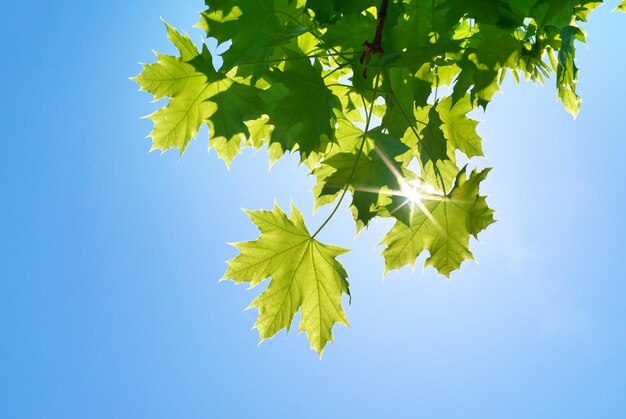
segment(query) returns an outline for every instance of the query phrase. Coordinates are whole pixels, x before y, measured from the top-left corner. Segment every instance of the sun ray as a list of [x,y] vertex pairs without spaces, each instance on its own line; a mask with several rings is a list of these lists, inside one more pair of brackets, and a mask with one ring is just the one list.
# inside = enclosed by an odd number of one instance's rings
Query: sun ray
[[423,201],[428,200],[442,200],[447,198],[439,193],[430,185],[419,180],[407,180],[403,178],[400,178],[401,190],[399,195],[407,198],[405,202],[394,211],[396,211],[408,203],[411,205],[411,218],[416,207],[419,208],[433,224],[437,228],[442,230],[442,228],[426,206],[425,206]]
[[402,175],[397,169],[390,159],[379,147],[375,146],[374,147],[375,151],[390,171],[397,178],[402,178]]

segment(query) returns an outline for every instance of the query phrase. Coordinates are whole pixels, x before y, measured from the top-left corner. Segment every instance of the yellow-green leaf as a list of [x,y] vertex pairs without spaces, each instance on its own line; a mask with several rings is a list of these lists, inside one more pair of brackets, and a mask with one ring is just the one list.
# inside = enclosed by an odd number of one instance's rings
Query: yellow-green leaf
[[246,211],[261,233],[260,237],[254,241],[233,244],[241,253],[228,262],[229,266],[223,278],[240,283],[245,282],[254,287],[267,278],[271,277],[268,288],[251,303],[251,307],[258,308],[259,316],[254,326],[259,331],[261,340],[270,338],[283,329],[289,330],[296,312],[301,309],[301,319],[299,329],[307,334],[311,347],[321,356],[326,343],[333,340],[331,331],[335,323],[349,325],[341,304],[342,294],[349,295],[347,274],[336,258],[348,251],[339,247],[323,244],[309,234],[301,214],[292,203],[290,218],[276,205],[272,211]]
[[410,226],[398,221],[380,243],[387,246],[382,253],[385,260],[385,272],[407,265],[414,266],[416,258],[424,251],[430,252],[424,266],[433,266],[439,273],[448,277],[452,271],[459,269],[462,261],[474,258],[469,249],[470,236],[477,238],[478,233],[495,221],[493,217],[494,211],[489,208],[484,197],[479,195],[479,183],[485,179],[489,169],[479,172],[473,171],[467,180],[465,168],[456,177],[456,183],[451,193],[446,196],[426,195],[421,201],[413,203],[413,213]]

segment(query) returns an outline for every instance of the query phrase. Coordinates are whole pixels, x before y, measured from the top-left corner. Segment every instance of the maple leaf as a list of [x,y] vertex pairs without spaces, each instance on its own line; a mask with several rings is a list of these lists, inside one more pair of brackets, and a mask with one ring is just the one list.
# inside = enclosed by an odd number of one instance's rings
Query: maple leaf
[[522,25],[524,18],[514,11],[514,2],[502,0],[474,0],[469,2],[464,0],[446,0],[443,5],[449,7],[447,18],[449,24],[458,21],[459,17],[466,14],[479,23],[485,23],[507,29],[513,29]]
[[332,18],[334,18],[337,12],[337,5],[335,0],[307,0],[306,7],[313,11],[316,20],[321,23],[325,23],[330,22]]
[[[352,204],[354,217],[357,222],[357,231],[365,227],[378,212],[376,208],[380,193],[383,189],[396,190],[400,189],[398,177],[402,172],[402,165],[395,159],[410,149],[403,144],[377,129],[371,131],[367,134],[368,138],[362,151],[354,149],[348,152],[337,153],[324,160],[321,167],[316,171],[318,182],[314,191],[317,199],[329,196],[335,197],[348,184],[352,193]],[[361,132],[360,138],[365,134]]]
[[499,77],[502,68],[517,68],[519,58],[522,48],[520,41],[516,38],[514,33],[488,24],[481,24],[479,28],[480,37],[473,37],[468,41],[464,57],[459,60],[458,64],[461,69],[454,87],[452,98],[457,101],[464,97],[467,90],[471,91],[472,100],[476,99],[479,105],[485,108],[499,89]]
[[424,65],[421,70],[416,72],[406,68],[395,68],[389,69],[385,72],[386,76],[384,83],[388,104],[383,117],[383,124],[389,131],[389,133],[395,136],[402,137],[409,127],[416,127],[417,122],[413,110],[417,107],[426,106],[428,97],[431,93],[433,80],[431,74],[430,65]]
[[561,30],[562,46],[558,54],[557,80],[558,92],[558,97],[561,101],[569,113],[576,118],[583,100],[576,94],[577,77],[578,69],[575,64],[575,50],[574,41],[577,40],[584,42],[584,34],[580,28],[573,26],[568,26]]
[[490,169],[485,169],[481,172],[473,171],[467,180],[465,167],[458,175],[453,189],[447,196],[431,197],[414,206],[410,226],[398,221],[380,243],[387,246],[382,253],[385,260],[385,272],[407,265],[414,266],[416,258],[425,250],[431,255],[426,259],[425,266],[432,266],[441,274],[449,277],[450,273],[459,268],[463,260],[474,259],[469,249],[469,236],[477,237],[478,233],[494,222],[493,211],[488,207],[485,197],[479,195],[479,185],[486,177]]
[[314,12],[315,18],[317,21],[324,24],[336,19],[340,16],[344,17],[357,14],[371,7],[378,6],[378,0],[363,0],[355,2],[354,1],[336,0],[307,0],[306,7]]
[[270,64],[286,56],[286,52],[283,48],[287,42],[291,50],[299,50],[296,42],[288,43],[311,29],[310,18],[301,3],[288,0],[240,0],[235,3],[222,0],[205,0],[205,4],[210,8],[202,14],[202,18],[198,26],[206,31],[207,36],[214,37],[220,42],[231,41],[231,46],[220,56],[224,59],[222,71],[228,71],[233,68],[237,67],[237,73],[243,76],[258,75],[268,68]]
[[[443,123],[436,108],[430,105],[415,109],[413,118],[416,122],[415,126],[410,126],[400,140],[411,149],[401,157],[404,165],[407,166],[416,157],[420,165],[420,178],[442,192],[449,190],[455,178],[459,172],[454,152],[455,148],[450,144],[442,129]],[[404,219],[404,214],[398,213],[396,218]],[[393,201],[398,202],[397,198]]]
[[222,279],[248,283],[253,287],[271,276],[269,286],[249,305],[258,309],[259,316],[254,326],[259,331],[261,340],[270,338],[283,329],[289,331],[295,314],[300,310],[302,315],[299,330],[307,334],[311,347],[321,356],[326,343],[333,340],[331,330],[336,322],[349,326],[348,321],[341,305],[342,294],[349,295],[349,285],[346,272],[336,258],[348,250],[318,242],[308,231],[301,214],[292,203],[290,219],[276,204],[272,211],[246,211],[253,223],[259,228],[261,234],[257,241],[234,243],[240,254],[228,262],[228,268]]
[[334,48],[344,53],[353,52],[361,52],[363,48],[363,43],[376,29],[376,19],[369,11],[362,14],[352,14],[340,20],[334,24],[329,26],[321,38],[323,44],[327,49]]
[[269,117],[269,123],[275,127],[272,135],[271,142],[279,142],[284,150],[293,150],[297,148],[304,157],[321,149],[334,138],[335,126],[335,110],[341,109],[341,104],[338,98],[327,88],[321,75],[323,66],[316,60],[312,65],[309,61],[301,60],[295,60],[288,63],[283,71],[275,69],[265,77],[272,82],[272,86],[261,95],[267,104],[267,113]]
[[229,166],[235,156],[240,152],[242,142],[252,136],[249,126],[246,122],[259,118],[265,112],[265,105],[260,96],[261,90],[256,87],[231,81],[226,82],[226,78],[216,84],[218,93],[210,97],[209,101],[217,105],[217,110],[207,122],[210,128],[210,145]]
[[439,161],[444,161],[450,159],[447,153],[447,141],[441,128],[442,122],[435,106],[428,106],[418,109],[416,114],[419,121],[428,121],[423,127],[421,131],[421,139],[417,140],[418,154],[422,165],[425,166],[429,163],[435,164]]
[[189,143],[197,134],[201,125],[206,123],[209,127],[210,139],[210,147],[215,149],[220,157],[229,165],[235,155],[240,152],[242,142],[251,135],[245,121],[257,119],[265,112],[264,104],[259,95],[260,89],[250,85],[240,83],[215,70],[211,61],[211,55],[205,47],[200,54],[188,36],[182,35],[169,25],[165,23],[170,40],[179,51],[180,57],[169,56],[157,53],[158,62],[144,66],[143,72],[133,79],[144,90],[152,93],[156,101],[165,97],[171,98],[167,105],[149,116],[154,123],[154,128],[150,136],[153,141],[152,149],[167,150],[174,147],[178,148],[182,154]]
[[440,101],[436,108],[440,117],[441,125],[441,129],[445,137],[448,141],[447,152],[448,156],[454,156],[454,150],[458,150],[465,154],[468,158],[483,156],[482,141],[476,130],[478,123],[467,116],[473,109],[469,95],[453,104],[452,98],[448,97]]
[[615,10],[617,11],[626,12],[626,1],[622,1],[616,8]]
[[168,38],[180,53],[180,57],[167,56],[157,53],[158,63],[145,65],[143,72],[132,79],[139,84],[141,89],[152,93],[156,100],[166,97],[171,97],[169,104],[148,116],[154,123],[154,128],[150,135],[153,141],[152,150],[157,149],[164,151],[170,148],[177,147],[182,154],[189,143],[197,134],[200,127],[216,109],[216,105],[208,102],[209,98],[216,93],[213,84],[209,82],[209,78],[215,76],[216,72],[208,65],[203,66],[206,72],[198,71],[197,67],[189,63],[193,60],[198,60],[200,56],[195,46],[187,36],[183,36],[172,27],[164,22],[167,28]]

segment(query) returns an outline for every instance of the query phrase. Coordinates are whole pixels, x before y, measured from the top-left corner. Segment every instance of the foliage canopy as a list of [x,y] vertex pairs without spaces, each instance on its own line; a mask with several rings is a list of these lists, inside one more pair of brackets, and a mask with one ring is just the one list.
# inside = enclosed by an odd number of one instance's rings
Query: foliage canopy
[[[204,123],[209,126],[209,145],[228,166],[244,147],[267,148],[272,162],[287,153],[296,153],[318,181],[313,190],[316,207],[336,203],[331,215],[314,234],[310,234],[299,211],[292,206],[290,218],[277,206],[271,211],[252,211],[248,213],[262,235],[255,241],[234,244],[241,253],[230,261],[224,279],[256,285],[271,277],[268,287],[251,305],[260,311],[256,326],[263,340],[290,326],[296,313],[301,310],[300,330],[306,332],[312,347],[321,356],[335,323],[349,324],[340,302],[343,294],[350,294],[347,273],[336,258],[347,250],[321,243],[314,237],[326,225],[349,191],[357,232],[368,225],[374,217],[393,217],[396,221],[390,232],[382,239],[385,272],[413,264],[422,251],[430,254],[425,263],[447,277],[472,255],[468,241],[494,222],[493,212],[480,192],[480,184],[486,177],[489,169],[468,171],[460,162],[483,156],[477,124],[468,114],[479,107],[486,108],[507,75],[541,83],[555,73],[557,97],[574,117],[582,104],[576,90],[578,71],[575,63],[576,41],[585,42],[585,33],[580,25],[601,2],[586,0],[289,0],[206,0],[207,10],[202,13],[199,25],[209,37],[230,45],[221,56],[223,64],[217,69],[205,44],[199,49],[188,37],[166,24],[168,38],[180,53],[176,57],[161,54],[134,79],[144,91],[150,92],[156,99],[169,98],[167,104],[153,114],[152,149],[165,150],[176,147],[182,153]],[[617,8],[626,12],[626,1]]]

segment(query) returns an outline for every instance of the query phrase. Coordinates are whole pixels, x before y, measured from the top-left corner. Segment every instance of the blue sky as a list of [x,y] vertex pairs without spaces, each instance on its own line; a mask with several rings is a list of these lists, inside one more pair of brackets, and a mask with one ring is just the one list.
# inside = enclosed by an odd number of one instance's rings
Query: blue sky
[[390,224],[380,221],[354,239],[353,225],[345,207],[319,238],[354,250],[340,259],[349,272],[353,302],[346,310],[352,326],[335,328],[335,344],[327,348],[322,362],[309,350],[305,335],[282,333],[258,347],[254,310],[242,311],[259,291],[217,281],[236,251],[225,242],[255,239],[257,232],[240,208],[270,208],[275,198],[285,210],[293,199],[311,226],[319,225],[329,209],[312,214],[311,180],[293,157],[282,160],[268,172],[266,152],[247,152],[227,170],[213,152],[207,154],[205,130],[180,161],[176,152],[148,153],[150,122],[139,118],[157,107],[127,79],[141,71],[138,62],[152,62],[152,49],[171,53],[159,16],[200,41],[201,31],[193,29],[203,2],[136,1],[132,2],[4,2],[1,76],[4,81],[0,113],[2,125],[0,248],[0,418],[334,417],[626,417],[626,277],[623,264],[626,259],[626,200],[623,187],[626,47],[623,41],[626,15],[610,13],[614,0],[591,14],[589,47],[579,47],[583,109],[575,122],[555,100],[554,87],[507,83],[483,117],[480,127],[487,159],[478,164],[495,167],[483,187],[499,221],[471,245],[479,263],[467,262],[449,283],[431,269],[401,270],[382,279],[383,263],[376,245]]

